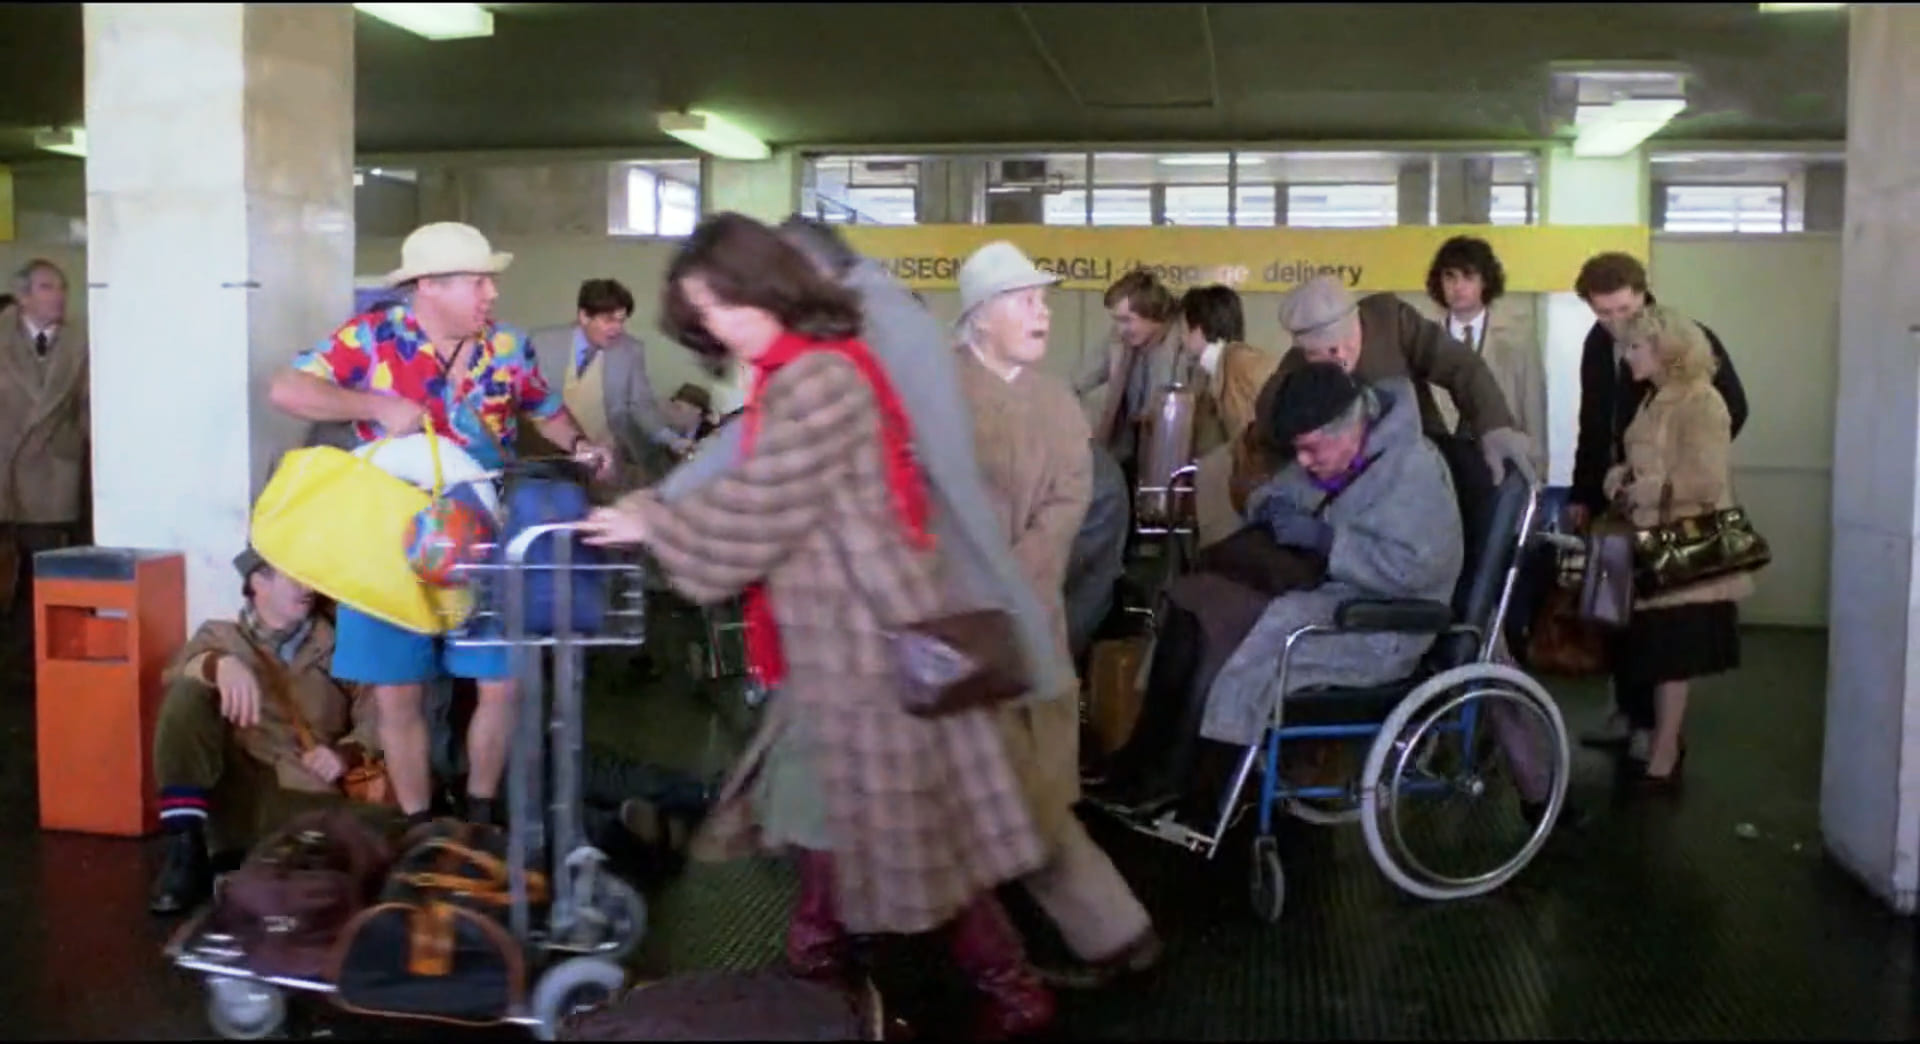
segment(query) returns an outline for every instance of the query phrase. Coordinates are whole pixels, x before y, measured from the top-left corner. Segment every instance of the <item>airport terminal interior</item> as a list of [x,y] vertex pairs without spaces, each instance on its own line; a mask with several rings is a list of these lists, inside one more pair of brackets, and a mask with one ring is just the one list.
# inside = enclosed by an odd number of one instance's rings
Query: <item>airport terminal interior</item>
[[[0,924],[0,1035],[23,1039],[213,1039],[206,980],[162,952],[182,922],[147,909],[163,857],[151,752],[162,664],[197,626],[241,610],[232,559],[247,543],[254,500],[307,428],[269,401],[275,374],[385,292],[416,228],[458,221],[510,255],[492,315],[522,331],[575,324],[582,281],[619,280],[654,393],[698,384],[721,415],[748,400],[742,373],[713,374],[660,330],[668,266],[708,214],[823,221],[914,293],[946,331],[972,303],[958,268],[980,246],[1006,239],[1058,279],[1041,371],[1074,385],[1094,418],[1114,334],[1109,284],[1142,265],[1174,293],[1219,282],[1239,293],[1248,343],[1277,356],[1293,346],[1289,294],[1317,274],[1355,297],[1388,293],[1444,331],[1448,308],[1427,286],[1434,251],[1457,235],[1492,244],[1507,284],[1481,333],[1526,352],[1542,386],[1531,436],[1546,489],[1573,483],[1593,303],[1574,289],[1589,256],[1620,251],[1642,261],[1652,298],[1712,329],[1743,382],[1747,413],[1731,452],[1731,490],[1773,555],[1739,608],[1739,666],[1692,685],[1680,786],[1646,787],[1634,760],[1582,743],[1614,710],[1607,673],[1531,671],[1565,721],[1565,803],[1531,861],[1489,893],[1436,902],[1396,886],[1354,823],[1277,822],[1285,904],[1271,924],[1249,894],[1250,816],[1206,859],[1083,804],[1076,812],[1150,914],[1164,950],[1152,968],[1095,990],[1057,989],[1056,1039],[1913,1039],[1920,1034],[1920,671],[1920,6],[1859,4],[45,4],[0,4],[0,269],[23,296],[49,271],[65,280],[63,331],[84,332],[90,417],[81,518],[42,519],[0,499],[0,567],[42,520],[75,525],[70,543],[177,555],[183,571],[131,614],[37,602],[40,565],[24,561],[0,617]],[[634,761],[716,781],[748,746],[763,708],[712,652],[711,618],[664,596],[649,608],[643,649],[586,652],[584,738]],[[629,982],[778,965],[799,882],[788,859],[704,860],[646,877],[645,937],[626,961]],[[526,1030],[368,1017],[294,991],[284,1037],[525,1039]],[[890,971],[887,1005],[924,1039],[967,1033],[967,985],[929,956]],[[0,402],[29,403],[34,322],[13,305]],[[116,668],[65,663],[48,632],[120,633]],[[1036,963],[1072,959],[1038,910],[1010,892],[1005,901]],[[48,449],[0,421],[9,499]],[[1179,540],[1135,539],[1128,589],[1159,583]],[[78,744],[49,734],[83,718],[106,765],[69,766]],[[100,827],[50,824],[48,808],[89,802]]]

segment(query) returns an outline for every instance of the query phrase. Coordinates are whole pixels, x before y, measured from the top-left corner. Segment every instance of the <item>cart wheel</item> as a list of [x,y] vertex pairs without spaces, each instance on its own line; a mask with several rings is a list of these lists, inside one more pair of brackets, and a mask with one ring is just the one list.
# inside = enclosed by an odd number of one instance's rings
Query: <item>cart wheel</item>
[[1275,839],[1270,835],[1256,838],[1252,845],[1250,873],[1250,897],[1254,913],[1267,924],[1277,924],[1281,918],[1285,900],[1285,875]]
[[593,955],[617,963],[629,956],[645,937],[648,921],[648,908],[644,897],[625,880],[602,871],[595,874],[590,906],[595,913],[605,918],[600,944],[605,948]]
[[539,979],[530,1002],[531,1013],[538,1022],[534,1030],[537,1039],[555,1041],[562,1022],[567,1016],[610,1001],[625,983],[625,971],[618,965],[597,955],[570,958],[553,966]]
[[286,994],[281,988],[268,984],[236,977],[220,976],[209,979],[208,1018],[212,1027],[221,1038],[233,1040],[260,1040],[273,1035],[285,1024],[287,1013]]

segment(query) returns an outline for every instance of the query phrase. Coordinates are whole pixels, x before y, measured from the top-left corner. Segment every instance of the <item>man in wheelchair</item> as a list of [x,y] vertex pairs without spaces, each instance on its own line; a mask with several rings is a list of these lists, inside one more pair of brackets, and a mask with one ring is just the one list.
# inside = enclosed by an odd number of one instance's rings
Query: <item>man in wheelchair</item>
[[[1393,620],[1352,621],[1353,602],[1415,600],[1445,606],[1451,602],[1464,559],[1461,513],[1449,469],[1439,449],[1423,435],[1417,399],[1404,378],[1364,385],[1332,361],[1303,365],[1278,388],[1270,418],[1274,444],[1292,447],[1294,460],[1249,497],[1247,521],[1265,530],[1281,548],[1324,564],[1324,580],[1310,588],[1287,591],[1269,601],[1250,631],[1226,657],[1189,656],[1193,673],[1168,685],[1161,658],[1170,654],[1164,633],[1135,735],[1098,791],[1101,798],[1143,810],[1177,802],[1197,810],[1209,807],[1241,751],[1263,738],[1281,685],[1289,692],[1325,686],[1356,687],[1391,684],[1412,674],[1445,623],[1395,631]],[[1306,625],[1339,626],[1352,632],[1296,643],[1284,681],[1275,676],[1290,634]]]

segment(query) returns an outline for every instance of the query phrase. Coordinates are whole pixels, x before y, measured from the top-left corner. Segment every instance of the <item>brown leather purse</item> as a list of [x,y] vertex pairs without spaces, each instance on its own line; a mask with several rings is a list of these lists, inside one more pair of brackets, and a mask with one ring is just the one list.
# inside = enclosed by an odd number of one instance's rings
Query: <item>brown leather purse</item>
[[[1016,700],[1029,690],[1019,638],[1012,615],[1001,609],[976,609],[953,613],[893,627],[882,626],[901,685],[900,702],[907,712],[918,717],[935,718]],[[850,555],[838,540],[831,540],[850,584],[859,585]]]

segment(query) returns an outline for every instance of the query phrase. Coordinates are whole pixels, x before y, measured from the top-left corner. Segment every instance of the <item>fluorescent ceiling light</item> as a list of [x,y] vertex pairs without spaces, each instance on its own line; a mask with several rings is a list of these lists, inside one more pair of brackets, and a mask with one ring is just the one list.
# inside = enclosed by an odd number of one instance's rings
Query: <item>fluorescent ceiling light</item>
[[696,111],[687,113],[664,113],[659,116],[659,126],[662,132],[716,157],[735,160],[765,160],[771,156],[771,148],[752,134],[710,113]]
[[1575,118],[1576,136],[1572,154],[1582,158],[1618,157],[1632,151],[1665,126],[1687,106],[1685,100],[1678,98],[1627,98],[1604,105],[1583,105],[1578,107]]
[[[1210,166],[1227,166],[1230,161],[1229,153],[1217,154],[1171,154],[1158,157],[1158,162],[1163,165],[1172,166],[1205,167]],[[1242,159],[1243,165],[1250,161]]]
[[467,3],[355,3],[356,9],[374,18],[427,39],[436,41],[488,37],[494,35],[493,14],[480,5]]
[[1850,5],[1844,3],[1761,3],[1757,5],[1761,13],[1776,13],[1811,10],[1828,10],[1845,8]]
[[85,128],[73,127],[62,129],[48,129],[36,131],[34,135],[35,146],[41,150],[85,159],[87,155],[87,142]]

